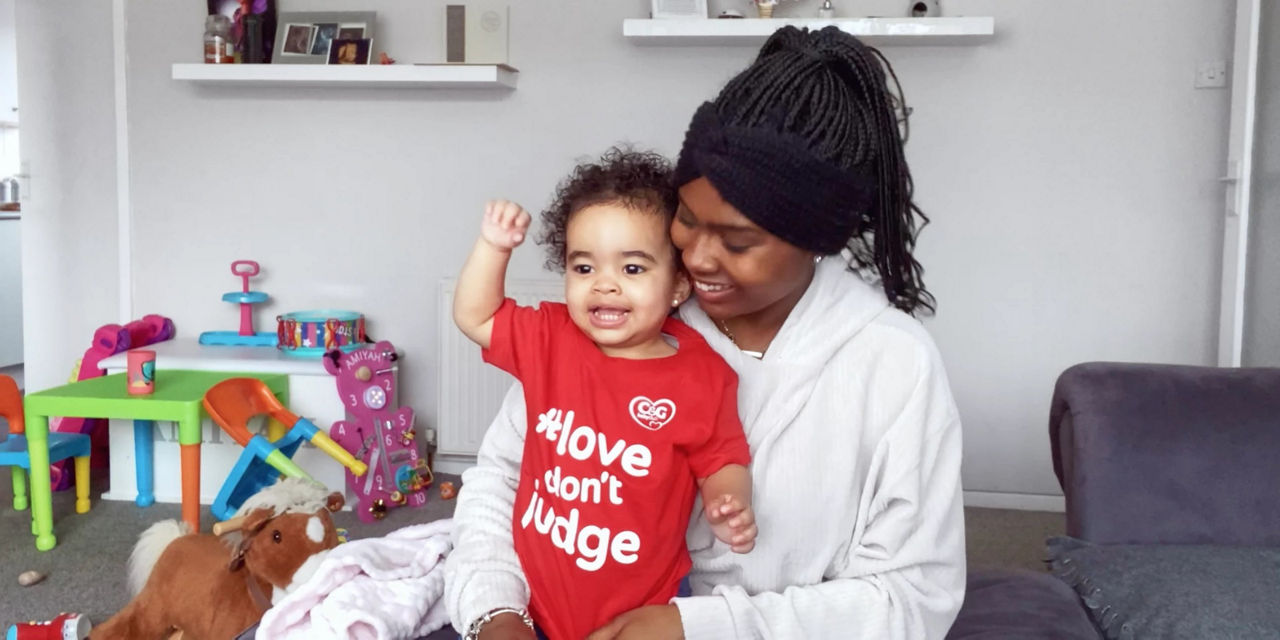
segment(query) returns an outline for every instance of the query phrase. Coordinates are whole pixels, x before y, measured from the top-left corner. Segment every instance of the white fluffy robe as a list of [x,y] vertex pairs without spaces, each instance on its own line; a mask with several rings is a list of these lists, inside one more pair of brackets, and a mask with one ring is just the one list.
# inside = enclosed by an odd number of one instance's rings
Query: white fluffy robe
[[287,595],[264,614],[256,638],[312,640],[393,640],[422,637],[449,623],[441,599],[445,587],[441,565],[450,548],[451,519],[403,527],[383,537],[355,540],[330,549],[314,569],[314,574],[298,583],[297,576]]
[[[869,638],[879,640],[943,638],[961,605],[965,580],[960,421],[936,347],[918,322],[891,307],[880,290],[847,271],[841,259],[823,260],[811,285],[760,361],[742,354],[695,305],[685,305],[681,314],[740,375],[739,410],[753,455],[754,505],[760,531],[754,551],[737,555],[714,539],[701,516],[694,516],[689,530],[693,598],[676,599],[688,638]],[[455,551],[448,562],[446,603],[459,629],[490,608],[525,605],[529,595],[511,544],[511,516],[523,437],[524,407],[519,387],[510,394],[482,446],[477,466],[466,473],[455,519]]]

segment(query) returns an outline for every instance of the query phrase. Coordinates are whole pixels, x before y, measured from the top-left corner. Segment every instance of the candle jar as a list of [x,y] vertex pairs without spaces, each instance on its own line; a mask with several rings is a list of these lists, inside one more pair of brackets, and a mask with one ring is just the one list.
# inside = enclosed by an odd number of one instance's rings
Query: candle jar
[[234,54],[230,36],[230,20],[226,15],[215,14],[206,17],[204,39],[204,63],[210,64],[234,63]]

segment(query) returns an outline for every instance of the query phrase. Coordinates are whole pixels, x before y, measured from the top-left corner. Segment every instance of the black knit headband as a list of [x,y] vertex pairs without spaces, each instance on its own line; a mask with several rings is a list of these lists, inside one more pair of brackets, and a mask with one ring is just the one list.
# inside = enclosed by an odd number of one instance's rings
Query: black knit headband
[[725,125],[717,114],[714,103],[706,102],[696,111],[687,133],[675,171],[676,186],[681,186],[699,177],[706,177],[726,201],[763,229],[797,247],[819,254],[833,254],[842,250],[855,231],[859,220],[872,202],[875,194],[875,176],[855,169],[845,169],[814,155],[802,137],[766,128]]

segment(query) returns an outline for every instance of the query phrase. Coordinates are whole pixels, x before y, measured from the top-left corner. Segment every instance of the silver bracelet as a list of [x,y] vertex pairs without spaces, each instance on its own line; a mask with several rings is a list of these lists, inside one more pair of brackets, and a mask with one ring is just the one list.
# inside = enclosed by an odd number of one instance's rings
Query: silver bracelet
[[532,631],[534,628],[534,623],[527,610],[505,607],[491,610],[482,615],[471,623],[463,640],[477,640],[479,633],[483,626],[490,622],[499,615],[507,613],[513,613],[519,616],[524,624]]

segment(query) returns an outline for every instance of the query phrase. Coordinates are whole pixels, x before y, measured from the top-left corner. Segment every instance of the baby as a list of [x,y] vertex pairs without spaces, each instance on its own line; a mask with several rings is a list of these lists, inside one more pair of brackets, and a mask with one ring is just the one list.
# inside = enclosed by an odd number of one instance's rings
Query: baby
[[757,531],[752,510],[748,449],[737,413],[737,377],[697,333],[669,314],[690,295],[690,285],[667,233],[677,204],[668,162],[659,155],[612,149],[597,162],[578,166],[560,185],[553,206],[543,214],[544,238],[550,252],[549,264],[565,270],[565,302],[522,308],[504,296],[504,279],[511,251],[525,240],[532,217],[518,205],[504,200],[487,203],[479,237],[459,276],[454,302],[454,321],[467,336],[482,347],[485,360],[516,376],[524,385],[528,422],[513,519],[515,547],[531,589],[530,617],[550,639],[580,639],[622,613],[646,604],[664,604],[679,593],[691,565],[684,538],[698,487],[706,516],[719,539],[741,554],[752,550]]

